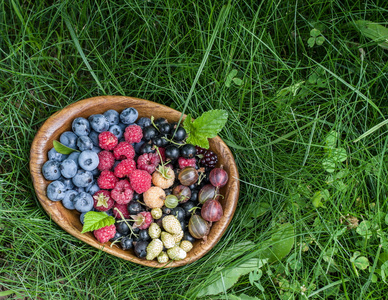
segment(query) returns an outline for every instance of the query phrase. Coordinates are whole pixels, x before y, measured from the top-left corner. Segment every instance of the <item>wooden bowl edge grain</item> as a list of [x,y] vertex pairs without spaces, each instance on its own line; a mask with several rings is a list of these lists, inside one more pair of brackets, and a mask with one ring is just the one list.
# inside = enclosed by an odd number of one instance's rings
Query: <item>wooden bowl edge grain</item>
[[109,109],[120,111],[127,107],[135,107],[139,112],[139,117],[152,115],[156,118],[165,116],[170,122],[179,120],[181,113],[164,105],[138,98],[123,96],[99,96],[78,101],[65,107],[48,118],[38,131],[32,143],[30,153],[30,170],[35,191],[39,201],[44,209],[52,219],[56,223],[64,230],[80,240],[96,248],[126,260],[146,266],[159,268],[164,267],[176,267],[185,265],[199,259],[209,252],[220,239],[231,221],[238,201],[239,191],[239,175],[234,158],[230,150],[220,137],[210,138],[210,149],[219,155],[219,164],[222,164],[229,175],[228,183],[221,191],[225,193],[225,198],[221,200],[224,210],[224,215],[221,220],[213,224],[206,243],[197,242],[184,260],[170,262],[166,264],[160,264],[156,261],[149,261],[138,258],[130,252],[115,247],[110,247],[110,242],[100,245],[91,232],[81,235],[82,225],[79,220],[78,213],[65,209],[60,202],[53,202],[46,197],[46,187],[49,181],[45,180],[41,171],[42,166],[47,160],[47,151],[52,148],[52,140],[59,140],[59,135],[66,130],[71,130],[71,122],[77,117],[87,117],[96,113],[101,113]]

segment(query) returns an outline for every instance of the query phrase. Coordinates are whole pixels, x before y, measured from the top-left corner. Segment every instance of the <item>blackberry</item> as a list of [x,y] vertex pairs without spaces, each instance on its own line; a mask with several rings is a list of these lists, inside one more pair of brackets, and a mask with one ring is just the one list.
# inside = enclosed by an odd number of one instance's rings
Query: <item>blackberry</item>
[[209,150],[207,151],[206,151],[203,157],[200,161],[200,164],[207,167],[214,168],[216,165],[218,161],[218,159],[217,155],[213,152]]
[[197,153],[197,155],[201,155],[205,154],[208,150],[204,148],[198,147],[200,146],[195,146]]
[[193,158],[196,154],[196,149],[194,145],[190,144],[185,144],[180,150],[181,156],[185,158]]

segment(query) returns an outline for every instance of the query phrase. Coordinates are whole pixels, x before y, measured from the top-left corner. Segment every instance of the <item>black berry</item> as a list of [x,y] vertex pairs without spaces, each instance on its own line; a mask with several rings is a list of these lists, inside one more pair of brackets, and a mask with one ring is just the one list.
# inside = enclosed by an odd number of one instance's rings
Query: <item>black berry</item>
[[196,154],[196,149],[194,145],[190,144],[185,144],[185,145],[181,147],[180,152],[182,157],[187,158],[193,158]]

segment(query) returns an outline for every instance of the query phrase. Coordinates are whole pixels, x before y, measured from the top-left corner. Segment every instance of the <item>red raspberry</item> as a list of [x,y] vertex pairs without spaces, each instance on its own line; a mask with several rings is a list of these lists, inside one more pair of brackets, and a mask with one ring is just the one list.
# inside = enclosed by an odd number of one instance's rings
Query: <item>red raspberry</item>
[[114,174],[113,172],[109,171],[102,171],[100,175],[97,180],[97,183],[101,190],[102,189],[113,189],[118,180],[118,179]]
[[135,156],[135,151],[133,147],[130,143],[126,142],[120,142],[113,150],[114,157],[118,160],[131,159],[133,159]]
[[111,195],[109,191],[105,190],[100,190],[93,194],[94,204],[94,208],[100,211],[107,211],[113,207],[114,203],[114,201],[111,197]]
[[159,147],[158,149],[163,162],[164,162],[166,161],[165,148]]
[[100,133],[98,137],[99,139],[99,147],[105,150],[113,150],[116,146],[118,144],[118,140],[116,136],[112,133],[108,131],[107,131]]
[[103,227],[94,231],[94,235],[99,242],[102,243],[108,242],[109,240],[115,236],[116,232],[116,227],[113,223],[112,225]]
[[115,162],[115,158],[113,154],[109,151],[105,150],[98,152],[99,161],[98,170],[102,171],[109,170],[112,168]]
[[130,183],[134,191],[139,194],[143,193],[148,190],[151,186],[151,183],[152,177],[147,171],[143,170],[135,170],[129,175]]
[[182,169],[189,166],[194,167],[196,166],[196,159],[194,158],[188,159],[181,157],[179,157],[178,159],[178,163],[181,170]]
[[114,188],[111,192],[111,197],[119,204],[126,204],[130,202],[132,200],[133,196],[133,191],[130,184],[128,180],[121,180],[117,182],[115,187]]
[[159,155],[156,153],[144,153],[138,157],[137,164],[138,169],[140,170],[144,170],[151,174],[155,171],[156,167],[159,165],[160,161]]
[[135,124],[134,125],[130,125],[126,127],[124,134],[125,141],[129,143],[139,143],[141,140],[143,136],[142,130],[141,127]]
[[153,221],[153,219],[151,214],[152,213],[143,211],[136,215],[129,216],[135,220],[133,227],[135,228],[139,228],[140,230],[147,229]]
[[123,178],[130,175],[136,168],[136,164],[134,160],[132,159],[124,159],[126,160],[122,160],[121,162],[117,164],[114,170],[114,175],[119,178]]
[[113,213],[115,218],[118,219],[122,219],[122,218],[119,212],[123,215],[124,219],[129,219],[130,217],[130,215],[127,208],[127,204],[121,204],[115,203],[113,209]]

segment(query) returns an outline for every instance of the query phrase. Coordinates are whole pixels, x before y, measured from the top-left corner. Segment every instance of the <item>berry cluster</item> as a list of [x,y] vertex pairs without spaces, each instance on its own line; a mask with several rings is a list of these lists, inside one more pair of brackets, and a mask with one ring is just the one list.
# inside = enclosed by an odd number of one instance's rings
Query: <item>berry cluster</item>
[[162,263],[172,260],[184,259],[193,246],[195,239],[205,239],[212,223],[218,221],[224,212],[219,201],[219,188],[226,184],[228,176],[222,167],[216,168],[218,158],[214,152],[186,143],[187,134],[184,128],[163,118],[156,119],[144,117],[138,119],[138,111],[133,108],[126,108],[120,113],[114,110],[109,110],[102,114],[91,115],[88,119],[80,117],[75,119],[72,124],[72,131],[67,131],[61,134],[60,141],[63,145],[76,150],[69,155],[60,154],[53,147],[48,153],[48,161],[43,165],[42,174],[50,182],[47,188],[47,197],[53,201],[62,201],[64,208],[81,212],[80,219],[82,224],[87,211],[100,211],[116,218],[115,224],[95,230],[94,235],[101,244],[109,241],[120,244],[123,250],[132,249],[137,257],[149,260],[156,259]]

